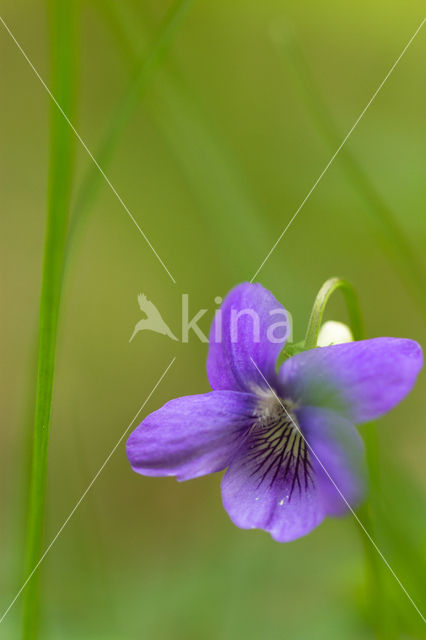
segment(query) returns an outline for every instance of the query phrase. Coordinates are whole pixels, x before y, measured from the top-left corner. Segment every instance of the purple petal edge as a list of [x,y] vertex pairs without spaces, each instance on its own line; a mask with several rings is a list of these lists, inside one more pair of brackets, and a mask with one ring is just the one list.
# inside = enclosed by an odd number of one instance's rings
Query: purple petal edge
[[186,480],[222,470],[228,465],[239,445],[240,437],[250,426],[257,399],[250,394],[230,391],[216,391],[205,394],[181,397],[166,403],[163,407],[147,416],[130,436],[127,442],[127,455],[133,470],[143,475],[152,476],[177,476],[177,480]]
[[[277,357],[285,345],[290,329],[290,319],[284,308],[269,291],[259,284],[242,283],[228,293],[216,315],[211,328],[207,364],[208,377],[213,390],[226,389],[242,391],[254,391],[259,387],[265,388],[264,376],[272,386],[276,386],[276,374],[275,369]],[[263,375],[258,372],[253,360]]]
[[318,406],[327,407],[340,413],[356,424],[375,419],[395,407],[412,389],[423,364],[422,350],[419,344],[413,340],[393,338],[376,338],[373,339],[312,349],[289,358],[283,365],[279,373],[279,383],[283,397],[290,397],[302,406]]

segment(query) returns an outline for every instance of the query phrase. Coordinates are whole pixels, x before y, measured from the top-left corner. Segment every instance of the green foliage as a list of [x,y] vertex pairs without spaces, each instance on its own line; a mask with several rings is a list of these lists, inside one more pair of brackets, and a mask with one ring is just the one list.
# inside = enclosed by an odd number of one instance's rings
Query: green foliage
[[[348,142],[340,150],[336,162],[341,164],[347,178],[365,204],[372,217],[373,227],[377,235],[378,240],[386,252],[390,261],[400,274],[422,312],[426,311],[425,293],[426,283],[422,266],[401,223],[352,151]],[[332,152],[339,148],[344,138],[318,88],[308,63],[294,35],[288,31],[284,33],[275,33],[275,40],[278,50],[285,62],[289,64],[295,83],[314,122]]]
[[[72,183],[74,146],[75,141],[74,134],[56,104],[52,103],[51,114],[49,177],[46,227],[39,324],[37,380],[27,529],[27,547],[26,578],[31,576],[24,592],[24,624],[23,637],[28,640],[38,637],[38,593],[39,575],[37,571],[33,572],[39,561],[42,551],[49,432],[55,364],[55,354],[59,308],[61,295],[61,279]],[[56,0],[50,4],[51,53],[51,90],[62,109],[72,121],[75,109],[76,89],[76,62],[77,58],[75,24],[75,4],[66,0]]]
[[[207,330],[215,296],[252,275],[343,138],[341,132],[365,104],[418,22],[418,6],[346,5],[336,2],[287,5],[254,0],[218,3],[117,0],[49,3],[51,76],[48,85],[125,201],[146,224],[149,237],[160,237],[166,259],[186,270],[192,308],[210,308],[200,324]],[[11,261],[10,286],[5,292],[5,380],[2,385],[3,435],[0,449],[2,517],[1,597],[8,604],[58,529],[150,389],[155,376],[177,351],[176,372],[153,397],[147,412],[178,395],[209,391],[205,371],[206,345],[194,341],[186,345],[172,344],[163,336],[141,336],[129,346],[128,338],[135,321],[137,292],[146,291],[173,327],[179,318],[179,299],[156,273],[131,224],[123,224],[99,172],[83,151],[74,157],[73,133],[54,106],[51,113],[46,235],[41,297],[36,406],[32,458],[26,574],[17,583],[13,567],[22,554],[16,523],[16,487],[25,454],[15,423],[20,420],[23,391],[20,385],[33,330],[39,269],[40,212],[44,206],[45,94],[11,45],[3,49],[5,98],[0,106],[5,148],[3,199],[2,259]],[[151,480],[132,475],[121,447],[23,592],[26,639],[35,638],[40,609],[40,637],[47,640],[158,638],[162,640],[273,640],[277,638],[362,640],[425,637],[422,620],[376,551],[351,519],[328,520],[308,537],[288,545],[276,545],[266,534],[235,529],[222,509],[218,476],[178,485],[172,479]],[[287,357],[306,347],[302,339],[315,290],[332,273],[341,273],[359,292],[368,336],[393,335],[424,339],[423,326],[409,293],[424,310],[424,153],[421,141],[426,95],[422,82],[421,34],[335,162],[261,272],[261,280],[294,315],[295,343],[287,345]],[[423,451],[424,376],[408,400],[377,424],[361,427],[367,446],[370,486],[369,502],[358,515],[416,604],[423,611],[426,566]],[[44,71],[46,10],[9,2],[10,22],[38,69]],[[357,337],[361,337],[358,304],[335,280],[322,292],[306,338],[313,346],[326,304],[328,318],[345,319],[344,301],[353,305],[348,317]],[[302,104],[268,38],[272,21],[286,19],[298,25],[298,40],[277,44],[303,95]],[[5,638],[22,637],[19,599],[0,627]],[[48,440],[54,378],[55,424],[51,431],[46,511],[45,500]],[[360,159],[367,159],[382,177],[367,173]],[[74,13],[78,7],[83,30],[77,37]],[[60,358],[55,357],[60,306]],[[320,135],[307,126],[305,105]],[[79,56],[84,64],[77,83],[76,68]],[[76,118],[77,85],[80,99]]]

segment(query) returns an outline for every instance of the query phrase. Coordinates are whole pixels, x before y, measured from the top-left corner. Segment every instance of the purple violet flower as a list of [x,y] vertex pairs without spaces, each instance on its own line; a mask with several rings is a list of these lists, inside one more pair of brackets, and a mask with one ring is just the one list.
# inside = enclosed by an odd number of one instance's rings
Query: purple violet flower
[[[390,410],[404,398],[412,388],[422,364],[422,351],[417,343],[409,339],[379,338],[311,349],[288,358],[276,373],[276,360],[284,345],[286,336],[274,340],[271,323],[275,313],[287,313],[270,292],[258,284],[243,283],[234,288],[226,297],[212,325],[207,366],[212,392],[174,399],[145,418],[127,440],[127,454],[133,470],[146,476],[175,476],[182,481],[227,469],[222,480],[223,504],[234,524],[245,529],[259,528],[268,531],[276,541],[289,542],[310,532],[327,516],[340,516],[360,504],[366,490],[363,443],[354,425],[375,419]],[[238,317],[238,339],[235,341],[235,317]],[[255,312],[259,320],[258,327],[250,310]]]

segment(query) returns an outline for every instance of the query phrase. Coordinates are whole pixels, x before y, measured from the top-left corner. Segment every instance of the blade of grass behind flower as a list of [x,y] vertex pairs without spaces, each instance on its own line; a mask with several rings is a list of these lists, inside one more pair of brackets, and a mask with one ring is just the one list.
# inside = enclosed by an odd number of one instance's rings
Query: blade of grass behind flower
[[[424,576],[426,572],[426,551],[424,547],[426,528],[426,517],[420,517],[426,513],[424,508],[425,497],[407,473],[403,473],[395,463],[391,461],[387,455],[382,453],[375,425],[371,423],[362,427],[362,431],[366,446],[367,460],[369,475],[369,493],[368,500],[360,510],[360,517],[418,608],[424,613]],[[371,566],[376,568],[371,576],[371,600],[367,597],[366,608],[370,609],[369,616],[371,624],[380,630],[384,639],[398,638],[403,634],[417,634],[413,637],[421,637],[424,625],[423,621],[402,589],[364,535],[365,551],[370,558]]]
[[[426,502],[424,493],[412,477],[404,470],[386,455],[381,455],[381,466],[382,487],[380,492],[371,494],[373,513],[378,543],[392,563],[394,569],[421,611],[425,613],[426,602],[424,586],[426,571]],[[404,594],[391,579],[388,588],[393,600],[395,612],[403,632],[420,638],[424,632],[424,623]]]
[[[36,394],[27,529],[27,548],[26,577],[31,573],[39,560],[42,546],[48,453],[48,443],[53,387],[58,316],[61,293],[61,278],[72,181],[73,167],[74,134],[55,104],[51,102],[50,151],[46,227],[40,305]],[[65,0],[52,0],[49,4],[51,43],[51,91],[70,118],[74,114],[76,85],[76,3]],[[28,640],[38,637],[38,595],[39,571],[36,571],[25,588],[24,595],[23,639]]]
[[264,253],[264,248],[272,245],[273,237],[264,221],[264,217],[245,183],[245,178],[226,141],[222,139],[220,131],[209,125],[207,119],[190,94],[183,86],[169,78],[169,83],[156,87],[158,100],[150,112],[152,118],[171,149],[199,207],[199,211],[216,238],[215,246],[222,261],[236,280],[246,279],[254,265],[260,262]]
[[[424,312],[426,308],[424,270],[404,231],[395,215],[349,148],[346,144],[340,150],[338,159],[349,181],[368,205],[368,209],[373,217],[380,242],[393,265],[397,270],[419,308]],[[332,151],[336,151],[343,139],[331,113],[319,90],[308,62],[294,35],[287,30],[273,33],[273,41],[282,59],[290,69],[310,115]]]
[[[135,69],[133,77],[124,93],[118,101],[103,137],[95,154],[95,158],[104,171],[109,166],[120,137],[139,103],[155,71],[158,67],[166,54],[177,31],[194,0],[178,0],[167,13],[163,21],[156,37],[146,53],[141,60],[135,60]],[[95,164],[91,163],[84,177],[78,192],[74,208],[67,240],[67,252],[65,268],[70,264],[68,258],[78,232],[83,230],[85,217],[95,199],[99,189],[103,183],[104,179]],[[119,41],[123,43],[122,36]]]
[[[264,218],[247,187],[244,177],[227,145],[218,132],[212,128],[194,99],[177,79],[178,73],[171,73],[164,67],[162,71],[162,82],[155,86],[155,100],[144,103],[146,109],[173,153],[206,222],[216,237],[220,261],[225,264],[234,277],[246,278],[248,272],[263,256],[264,247],[272,244],[274,237],[264,223]],[[99,5],[102,10],[107,9],[106,15],[109,26],[118,34],[117,40],[122,48],[126,58],[129,62],[129,52],[133,51],[133,69],[138,59],[140,47],[140,37],[135,36],[135,31],[131,26],[137,19],[129,20],[128,7],[107,0]]]

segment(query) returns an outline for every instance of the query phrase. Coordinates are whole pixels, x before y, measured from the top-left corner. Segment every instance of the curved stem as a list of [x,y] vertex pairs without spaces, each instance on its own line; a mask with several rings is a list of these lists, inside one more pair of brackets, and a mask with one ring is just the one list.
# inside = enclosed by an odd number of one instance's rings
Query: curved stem
[[318,293],[313,306],[309,321],[304,344],[305,349],[310,349],[316,346],[325,308],[332,294],[337,290],[341,290],[344,296],[349,316],[349,324],[355,340],[360,340],[363,336],[363,325],[360,307],[357,295],[352,285],[345,280],[334,277],[325,282]]

